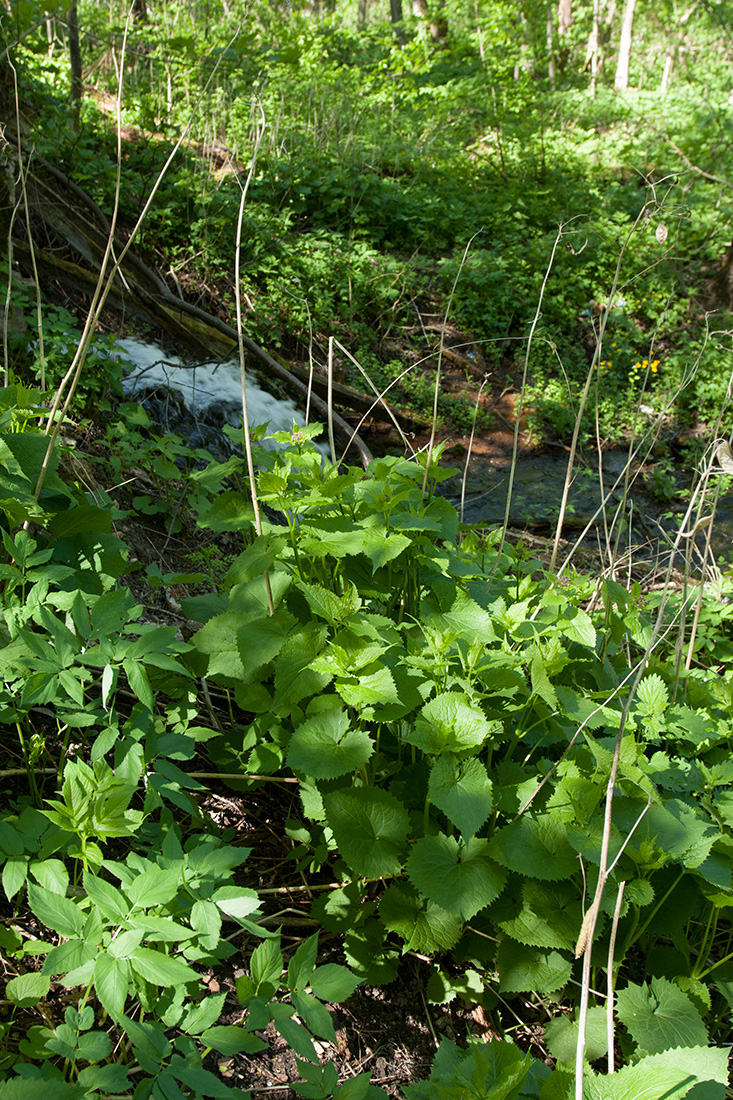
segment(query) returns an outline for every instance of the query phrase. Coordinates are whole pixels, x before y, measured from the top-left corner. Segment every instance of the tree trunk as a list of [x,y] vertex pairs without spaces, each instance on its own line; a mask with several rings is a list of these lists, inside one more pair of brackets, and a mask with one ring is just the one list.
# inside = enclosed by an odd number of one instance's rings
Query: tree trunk
[[548,61],[548,77],[551,84],[555,83],[555,67],[554,44],[553,17],[553,8],[551,0],[548,0],[546,12],[546,34]]
[[558,30],[559,35],[564,35],[573,23],[572,4],[572,0],[558,0],[557,12]]
[[628,87],[630,58],[632,39],[634,12],[636,0],[626,0],[624,10],[619,53],[614,85],[616,92],[625,92]]
[[591,55],[590,59],[591,69],[591,82],[590,89],[592,98],[595,98],[596,94],[598,70],[599,50],[599,11],[600,5],[599,0],[594,0],[593,9],[593,20],[591,36]]
[[357,15],[357,27],[361,30],[366,26],[367,20],[367,0],[358,0]]
[[390,11],[391,19],[395,32],[396,39],[400,45],[404,44],[405,39],[403,21],[403,13],[402,0],[390,0]]
[[68,41],[71,80],[70,93],[70,100],[74,129],[78,131],[80,122],[80,110],[83,91],[83,80],[81,51],[79,37],[78,5],[76,0],[72,1],[67,13]]

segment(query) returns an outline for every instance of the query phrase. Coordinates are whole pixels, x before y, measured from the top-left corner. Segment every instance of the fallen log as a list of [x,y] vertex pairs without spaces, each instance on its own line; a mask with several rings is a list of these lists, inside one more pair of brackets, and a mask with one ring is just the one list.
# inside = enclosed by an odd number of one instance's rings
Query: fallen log
[[[87,263],[87,267],[58,255],[49,248],[33,248],[38,273],[91,296],[98,282],[98,274],[111,231],[109,219],[93,199],[63,172],[38,155],[24,156],[28,204],[34,217],[42,221],[48,238],[50,230]],[[220,319],[171,292],[162,278],[128,247],[128,242],[117,233],[112,240],[115,257],[128,249],[111,284],[106,304],[121,313],[135,317],[161,329],[181,354],[209,361],[237,357],[240,338],[235,328]],[[283,382],[288,392],[304,402],[309,399],[311,409],[326,422],[331,415],[336,435],[347,445],[355,447],[364,467],[373,459],[364,442],[343,417],[329,408],[324,400],[251,338],[241,335],[242,348],[267,370],[261,374],[265,380],[274,376]],[[27,271],[31,270],[31,246],[20,235],[21,219],[16,219],[15,255]],[[356,407],[374,407],[374,400],[351,390]],[[348,405],[349,387],[338,386],[337,401]]]

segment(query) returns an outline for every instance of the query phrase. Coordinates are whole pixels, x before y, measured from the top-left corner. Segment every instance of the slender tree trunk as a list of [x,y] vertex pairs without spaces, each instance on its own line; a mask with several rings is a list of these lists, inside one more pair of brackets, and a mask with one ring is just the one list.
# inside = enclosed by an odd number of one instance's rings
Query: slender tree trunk
[[546,11],[546,34],[548,61],[548,77],[551,84],[555,83],[555,67],[554,44],[553,15],[553,6],[551,0],[548,0]]
[[634,15],[636,0],[626,0],[624,10],[618,60],[614,84],[615,90],[619,92],[624,92],[628,89],[630,56],[631,50]]
[[390,0],[390,11],[391,19],[395,32],[396,39],[400,45],[404,43],[405,39],[403,23],[403,13],[402,0]]
[[82,61],[79,34],[78,7],[77,0],[72,1],[67,13],[68,41],[71,80],[70,85],[70,100],[74,129],[78,131],[80,122],[80,110],[83,91],[83,84]]
[[599,0],[594,0],[593,9],[593,20],[591,36],[592,46],[590,62],[591,64],[591,79],[590,90],[592,98],[595,98],[596,94],[598,70],[599,50],[599,14],[600,4]]
[[572,0],[558,0],[557,10],[558,30],[558,35],[563,36],[573,23]]
[[367,21],[367,0],[358,0],[357,13],[357,27],[361,29],[365,28]]

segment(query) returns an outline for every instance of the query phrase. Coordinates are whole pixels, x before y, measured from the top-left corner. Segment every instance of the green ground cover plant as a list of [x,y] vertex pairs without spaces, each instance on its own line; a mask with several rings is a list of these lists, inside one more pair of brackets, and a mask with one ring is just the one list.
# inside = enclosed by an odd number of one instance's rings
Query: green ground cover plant
[[[608,536],[608,566],[588,576],[508,541],[506,530],[467,529],[444,495],[440,448],[374,458],[367,469],[325,463],[310,443],[317,427],[279,434],[279,453],[255,448],[252,478],[238,455],[221,462],[172,433],[158,436],[146,412],[119,400],[120,365],[105,339],[90,347],[71,413],[86,416],[98,489],[74,462],[50,401],[88,336],[69,309],[80,304],[77,286],[47,307],[11,274],[3,317],[4,383],[0,396],[0,726],[7,765],[0,831],[6,1014],[0,1022],[0,1100],[40,1097],[171,1100],[244,1096],[231,1070],[278,1035],[297,1059],[297,1096],[354,1100],[385,1095],[366,1072],[344,1079],[322,1053],[336,1038],[332,1009],[365,985],[389,988],[411,958],[429,965],[425,1003],[478,1005],[497,1022],[494,1042],[442,1040],[428,1079],[404,1087],[407,1098],[724,1099],[733,1007],[730,577],[708,561],[646,594],[619,571]],[[421,17],[357,28],[355,12],[186,4],[160,1],[126,12],[81,2],[85,68],[98,93],[68,110],[67,23],[32,3],[12,6],[4,20],[0,99],[24,109],[20,141],[70,174],[118,224],[138,246],[182,296],[232,314],[231,275],[244,172],[241,288],[251,334],[289,354],[322,353],[334,331],[385,387],[410,366],[394,397],[462,432],[492,423],[470,393],[439,393],[419,364],[450,339],[481,349],[500,390],[526,368],[522,393],[536,438],[628,441],[642,416],[674,430],[716,424],[696,520],[684,515],[676,546],[709,523],[701,500],[724,470],[730,375],[729,47],[724,10],[693,9],[686,46],[668,45],[666,12],[643,12],[634,86],[622,98],[583,67],[587,28],[579,8],[561,50],[548,43],[546,11],[446,2],[450,37],[435,45]],[[281,783],[296,796],[273,823],[304,897],[308,934],[291,938],[258,879],[247,837],[212,820],[206,799],[214,782],[261,805]],[[27,211],[9,152],[0,179],[0,228],[10,250],[19,224],[36,262],[60,235]],[[178,573],[135,566],[132,538],[147,524],[193,546]],[[543,1060],[511,1023],[513,1010],[542,1004]],[[106,110],[120,72],[125,88],[119,146]],[[674,471],[659,462],[657,494],[675,498]],[[674,53],[673,83],[663,90],[649,77]],[[164,596],[180,610],[175,625],[156,616]],[[161,169],[192,118],[172,166]],[[595,395],[578,423],[583,391]]]
[[[305,433],[279,437],[286,450],[258,454],[258,496],[286,520],[254,534],[247,495],[224,488],[198,516],[204,530],[245,532],[247,544],[216,591],[184,600],[185,612],[204,624],[187,644],[145,620],[121,580],[126,554],[99,509],[49,474],[44,497],[32,495],[47,441],[6,391],[6,431],[2,439],[3,482],[34,516],[34,538],[6,529],[2,722],[16,738],[31,791],[1,821],[2,887],[9,903],[34,917],[33,931],[16,922],[3,931],[3,951],[13,971],[6,995],[22,1020],[58,985],[79,995],[60,1021],[34,1024],[19,1039],[12,1018],[4,1024],[4,1095],[58,1087],[60,1096],[239,1096],[202,1060],[261,1049],[261,1030],[271,1021],[299,1057],[302,1096],[378,1096],[367,1075],[342,1085],[319,1061],[311,1036],[334,1041],[333,1025],[324,1004],[347,998],[360,982],[390,983],[406,951],[437,959],[428,992],[435,1002],[466,993],[489,1007],[530,991],[571,1009],[574,956],[588,950],[596,987],[614,938],[611,972],[618,983],[616,1026],[623,1068],[609,1080],[587,1069],[584,1096],[632,1096],[661,1078],[680,1098],[703,1083],[708,1095],[724,1097],[726,1051],[713,1045],[730,998],[729,674],[710,679],[702,668],[681,674],[634,593],[608,581],[549,575],[531,554],[460,528],[454,507],[435,492],[444,474],[437,458],[377,459],[367,471],[325,466]],[[286,962],[278,934],[261,925],[258,891],[232,880],[250,850],[209,830],[190,763],[204,750],[225,774],[256,790],[271,775],[297,778],[302,814],[286,824],[298,869],[332,885],[314,900],[310,912],[328,933],[342,938],[345,963],[317,964],[318,936],[309,937]],[[546,1039],[559,1067],[552,1072],[511,1045],[442,1046],[429,1081],[406,1090],[414,1096],[565,1096],[572,1083],[577,1030],[571,1016],[558,1016]],[[226,993],[197,998],[201,966],[221,966],[242,934],[257,945],[236,990],[241,1022],[221,1023]],[[602,811],[616,754],[608,881],[592,946],[577,943],[603,859]],[[199,676],[231,697],[227,729],[202,723]],[[588,1017],[587,1057],[596,1064],[607,1054],[598,1008]],[[126,1035],[127,1057],[113,1057],[114,1035]],[[595,591],[596,611],[583,610]]]

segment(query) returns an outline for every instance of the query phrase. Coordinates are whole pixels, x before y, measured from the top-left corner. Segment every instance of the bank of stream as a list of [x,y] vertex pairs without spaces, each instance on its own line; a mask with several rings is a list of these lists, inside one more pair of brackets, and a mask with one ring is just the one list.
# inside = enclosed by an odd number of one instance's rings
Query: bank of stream
[[[648,444],[630,455],[628,448],[615,447],[601,453],[580,452],[569,489],[563,526],[566,550],[576,539],[583,548],[604,553],[610,543],[617,560],[628,566],[630,557],[646,577],[668,564],[670,549],[684,520],[694,472],[673,464],[668,456],[651,456]],[[455,503],[465,523],[491,529],[508,521],[508,527],[537,539],[553,537],[561,506],[568,466],[568,450],[558,445],[536,449],[520,446],[512,475],[513,433],[507,429],[482,433],[470,455],[464,445],[448,443],[444,465],[455,468],[455,475],[441,484],[440,491]],[[240,371],[238,362],[187,364],[150,344],[126,338],[118,343],[132,367],[125,380],[126,395],[145,404],[159,429],[180,433],[192,447],[204,447],[216,454],[232,448],[222,431],[224,424],[240,425],[242,409]],[[690,550],[693,571],[702,565],[706,538],[710,535],[708,559],[723,567],[728,560],[733,529],[733,494],[722,484],[711,532],[701,525],[692,548],[684,538],[679,544],[675,566],[683,567],[685,551]],[[269,424],[269,431],[288,431],[305,420],[305,412],[289,398],[270,394],[253,374],[247,374],[247,404],[251,425]],[[368,442],[376,452],[393,449],[395,435],[370,438]],[[325,456],[330,452],[325,436],[316,444]]]

